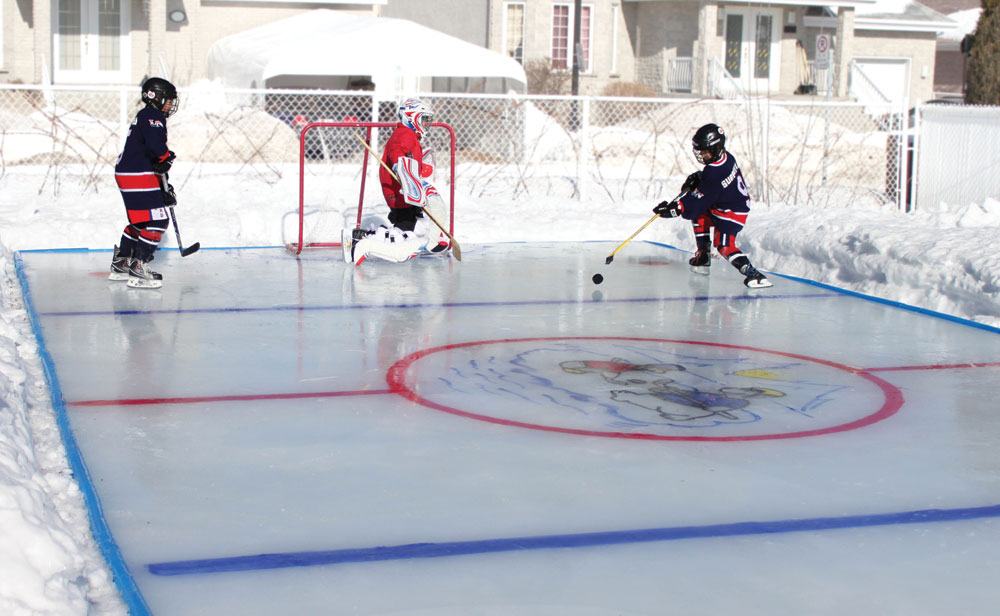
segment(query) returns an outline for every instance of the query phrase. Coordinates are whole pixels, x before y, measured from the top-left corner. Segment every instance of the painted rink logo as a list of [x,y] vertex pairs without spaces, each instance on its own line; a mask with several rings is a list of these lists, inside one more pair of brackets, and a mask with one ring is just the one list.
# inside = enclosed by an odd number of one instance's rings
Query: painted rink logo
[[652,440],[733,441],[792,438],[819,435],[859,428],[890,417],[904,402],[899,390],[879,377],[856,368],[818,358],[772,350],[703,341],[609,337],[507,339],[466,342],[427,349],[399,360],[386,374],[390,388],[418,404],[449,413],[498,424],[581,435]]

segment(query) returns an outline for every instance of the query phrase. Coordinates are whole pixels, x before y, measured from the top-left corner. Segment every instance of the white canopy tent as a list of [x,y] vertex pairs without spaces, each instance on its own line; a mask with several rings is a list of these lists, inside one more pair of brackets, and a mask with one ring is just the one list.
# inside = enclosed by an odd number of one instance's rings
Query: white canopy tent
[[265,87],[269,80],[282,76],[338,76],[367,78],[373,82],[377,94],[388,96],[431,90],[431,78],[491,78],[501,80],[507,88],[523,90],[527,81],[523,67],[512,58],[409,21],[318,9],[222,38],[211,47],[208,54],[208,76],[220,80],[228,87],[250,88]]

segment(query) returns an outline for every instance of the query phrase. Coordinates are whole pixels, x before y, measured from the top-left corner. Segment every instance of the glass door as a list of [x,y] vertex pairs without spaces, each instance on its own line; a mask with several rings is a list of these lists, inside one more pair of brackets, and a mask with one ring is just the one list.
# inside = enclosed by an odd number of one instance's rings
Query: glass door
[[780,21],[780,9],[736,8],[726,7],[725,30],[724,65],[729,74],[750,93],[776,91],[779,85],[780,55],[780,35],[778,29]]
[[128,83],[130,75],[130,39],[127,27],[128,2],[124,0],[53,0],[53,78],[56,83]]

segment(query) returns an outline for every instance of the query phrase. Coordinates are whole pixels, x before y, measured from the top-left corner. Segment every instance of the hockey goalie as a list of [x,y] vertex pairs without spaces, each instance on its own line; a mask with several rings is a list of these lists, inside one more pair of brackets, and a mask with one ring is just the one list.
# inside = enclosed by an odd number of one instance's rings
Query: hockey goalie
[[432,183],[434,171],[433,153],[421,146],[421,139],[433,120],[430,107],[418,99],[407,99],[398,108],[398,122],[384,149],[380,181],[389,211],[388,219],[378,216],[369,216],[364,219],[360,229],[344,229],[342,236],[344,260],[358,265],[370,258],[400,263],[422,254],[445,254],[449,247],[448,237],[423,213],[426,209],[436,221],[447,220],[444,201]]

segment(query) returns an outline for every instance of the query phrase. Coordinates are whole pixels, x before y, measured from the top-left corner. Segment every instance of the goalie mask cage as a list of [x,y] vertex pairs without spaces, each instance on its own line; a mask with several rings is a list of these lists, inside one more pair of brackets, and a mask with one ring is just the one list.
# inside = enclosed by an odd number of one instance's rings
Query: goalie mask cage
[[[340,229],[353,223],[354,228],[360,227],[363,215],[387,211],[378,176],[383,148],[397,122],[349,122],[315,121],[303,125],[299,137],[299,194],[297,242],[286,243],[288,250],[297,255],[305,248],[331,247],[340,246]],[[448,231],[454,235],[454,209],[456,137],[453,127],[444,122],[433,122],[422,139],[423,148],[433,148],[435,168],[433,182],[442,195],[446,192],[442,184],[447,182],[448,206]],[[356,214],[352,213],[353,201],[349,196],[355,189],[358,195]],[[363,146],[362,139],[372,147],[373,155]]]

